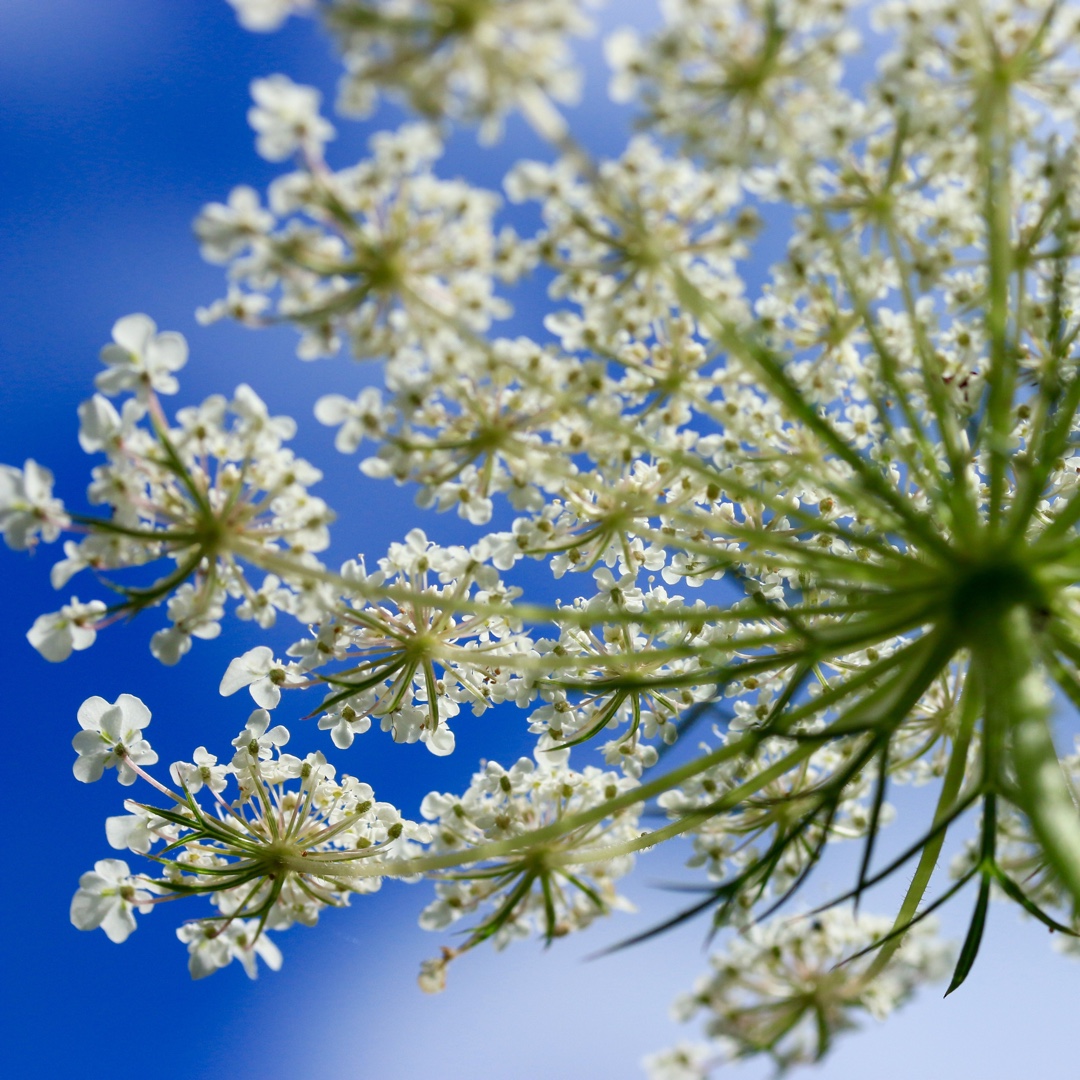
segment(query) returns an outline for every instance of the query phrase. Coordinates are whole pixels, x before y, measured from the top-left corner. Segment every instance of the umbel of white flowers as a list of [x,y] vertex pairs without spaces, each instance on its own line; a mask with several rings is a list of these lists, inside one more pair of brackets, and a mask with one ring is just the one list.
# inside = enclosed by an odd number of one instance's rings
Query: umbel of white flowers
[[[862,1011],[880,1018],[951,967],[951,992],[975,962],[992,892],[1069,938],[1080,931],[1080,755],[1058,759],[1051,691],[1080,705],[1080,368],[1079,5],[1038,0],[886,0],[863,19],[849,0],[667,0],[656,33],[615,32],[606,42],[615,99],[633,104],[641,129],[618,159],[594,161],[558,110],[579,92],[570,38],[589,30],[584,4],[562,0],[230,0],[246,27],[269,31],[294,14],[320,18],[343,54],[340,112],[367,115],[385,93],[419,118],[371,137],[369,157],[337,170],[323,152],[335,133],[315,92],[279,74],[252,84],[258,152],[286,168],[265,196],[241,186],[194,223],[206,259],[227,266],[228,291],[199,317],[296,326],[302,360],[340,352],[380,361],[383,387],[322,398],[315,412],[365,474],[415,488],[420,506],[455,511],[478,530],[471,546],[438,546],[418,527],[372,564],[323,565],[333,512],[309,491],[322,474],[286,448],[296,423],[270,414],[250,386],[167,414],[188,344],[141,313],[117,321],[94,396],[80,408],[80,444],[94,456],[89,515],[66,512],[43,465],[0,466],[0,532],[16,550],[71,534],[51,575],[57,589],[85,568],[108,580],[114,599],[71,602],[35,621],[27,638],[50,661],[89,647],[109,623],[165,605],[150,649],[171,665],[232,615],[269,629],[281,613],[297,621],[292,646],[249,648],[222,673],[221,694],[249,691],[257,707],[222,762],[202,745],[157,780],[140,699],[90,697],[79,712],[76,778],[147,782],[155,793],[106,823],[109,845],[151,860],[143,871],[106,858],[80,880],[71,921],[121,942],[159,902],[205,893],[213,908],[178,930],[197,978],[239,959],[249,973],[282,962],[270,935],[395,879],[436,883],[420,923],[433,931],[471,917],[465,942],[422,965],[423,988],[441,989],[451,959],[490,939],[497,948],[533,932],[551,942],[626,904],[616,889],[638,852],[683,837],[703,886],[693,909],[734,932],[677,1014],[704,1014],[708,1042],[682,1045],[647,1060],[654,1080],[700,1078],[725,1059],[765,1052],[782,1067],[819,1058]],[[271,712],[296,695],[341,752],[374,727],[447,756],[457,728],[513,701],[536,739],[535,752],[509,768],[487,761],[463,794],[430,793],[415,823],[317,753],[295,758]],[[500,196],[437,173],[444,134],[463,121],[492,141],[515,110],[551,145],[548,160],[519,162],[504,179],[507,199],[539,204],[541,229],[523,238],[504,222]],[[862,845],[852,891],[816,914],[778,915],[831,843]],[[544,272],[551,301],[544,341],[498,336],[508,289]],[[890,786],[924,785],[927,808],[908,849],[883,851]],[[932,911],[971,884],[971,926],[954,963],[935,935]],[[531,602],[515,582],[524,559],[546,565],[572,597],[554,606]],[[856,915],[863,892],[898,870],[911,882],[891,917]],[[754,249],[760,231],[787,230],[785,253],[767,269]],[[845,63],[874,47],[877,73],[862,86]],[[951,870],[936,871],[947,836],[970,837]],[[123,570],[159,564],[153,585],[124,585]],[[664,750],[691,729],[699,745],[670,761]]]

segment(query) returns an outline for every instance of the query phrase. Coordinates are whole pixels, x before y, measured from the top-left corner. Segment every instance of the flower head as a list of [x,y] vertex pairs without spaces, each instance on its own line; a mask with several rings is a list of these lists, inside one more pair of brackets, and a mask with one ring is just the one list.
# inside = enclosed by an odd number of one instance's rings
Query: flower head
[[863,1010],[880,1019],[902,1004],[920,982],[941,978],[948,972],[949,950],[934,938],[934,927],[924,922],[907,934],[903,947],[883,970],[867,979],[871,958],[852,959],[861,949],[889,931],[892,920],[866,916],[855,918],[848,910],[834,910],[814,919],[787,919],[753,927],[731,943],[727,951],[712,957],[713,973],[699,981],[693,993],[677,1002],[676,1012],[682,1020],[704,1010],[708,1032],[733,1058],[765,1051],[783,1068],[821,1059],[836,1034],[855,1025],[855,1017]]

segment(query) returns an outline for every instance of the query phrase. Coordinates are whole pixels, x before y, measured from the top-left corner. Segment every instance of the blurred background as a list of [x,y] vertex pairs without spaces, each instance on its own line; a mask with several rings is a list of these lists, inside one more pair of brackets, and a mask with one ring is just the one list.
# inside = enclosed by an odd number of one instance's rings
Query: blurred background
[[[222,758],[251,708],[245,694],[223,700],[215,689],[228,660],[264,639],[283,646],[300,634],[285,620],[270,639],[234,619],[220,641],[199,642],[176,669],[159,666],[146,647],[162,613],[104,632],[92,649],[50,666],[23,639],[34,618],[76,595],[98,596],[93,580],[76,578],[62,596],[51,591],[47,572],[59,549],[44,547],[31,559],[0,549],[2,720],[7,751],[2,804],[13,828],[2,840],[2,1059],[8,1076],[251,1078],[308,1074],[358,1077],[521,1080],[635,1077],[643,1055],[698,1033],[669,1021],[667,1007],[706,967],[705,924],[696,923],[641,946],[589,962],[585,957],[675,911],[680,899],[656,885],[689,879],[675,850],[644,857],[627,891],[640,908],[546,951],[536,942],[517,943],[501,955],[481,948],[451,967],[449,990],[435,999],[419,993],[415,980],[420,959],[437,954],[442,939],[415,926],[431,886],[388,885],[344,911],[325,913],[319,928],[277,935],[286,963],[252,984],[236,964],[205,981],[191,982],[175,928],[187,912],[170,906],[139,919],[139,929],[122,947],[71,927],[67,909],[81,873],[112,852],[102,825],[130,793],[111,778],[87,787],[71,777],[76,708],[90,694],[136,693],[155,714],[148,734],[164,765],[203,743]],[[294,447],[327,473],[317,489],[340,514],[330,562],[364,551],[371,562],[416,524],[442,543],[469,542],[473,531],[455,518],[416,511],[407,491],[365,480],[311,415],[314,401],[327,391],[354,393],[379,373],[343,358],[304,365],[295,359],[292,330],[250,332],[227,324],[198,328],[193,309],[224,294],[222,270],[201,263],[189,226],[198,209],[243,182],[262,189],[279,170],[257,158],[245,119],[250,79],[279,71],[332,95],[338,69],[329,43],[309,20],[294,20],[274,36],[245,33],[223,0],[0,0],[0,463],[35,459],[55,471],[57,494],[79,507],[92,462],[78,448],[76,406],[91,394],[99,350],[117,317],[140,310],[189,338],[191,354],[175,404],[189,404],[249,381],[272,409],[295,416],[301,428]],[[1080,1073],[1073,1030],[1080,990],[1080,966],[1055,955],[1044,931],[1004,906],[994,911],[975,973],[946,1003],[934,987],[883,1026],[870,1021],[811,1074],[839,1080],[1074,1078]],[[484,755],[509,764],[529,747],[521,713],[457,718],[458,752],[446,760],[373,731],[330,759],[414,817],[427,790],[461,791]],[[609,104],[599,44],[582,46],[588,77],[585,103],[572,114],[577,135],[598,153],[618,154],[630,129],[628,115]],[[496,187],[512,160],[544,152],[525,128],[512,122],[501,146],[481,150],[471,132],[457,134],[438,171]],[[370,126],[341,123],[329,160],[339,168],[361,156]],[[649,2],[623,2],[605,12],[605,25],[654,20]],[[545,298],[522,294],[512,331],[535,329]],[[848,883],[843,857],[818,876],[811,902]],[[973,898],[965,896],[944,916],[945,928],[960,937]],[[310,724],[293,726],[296,747],[334,749]],[[732,1080],[757,1080],[770,1072],[763,1062],[728,1067]],[[894,898],[885,890],[867,906],[887,913]],[[400,117],[386,108],[373,125],[395,124]],[[914,791],[899,810],[921,806]]]

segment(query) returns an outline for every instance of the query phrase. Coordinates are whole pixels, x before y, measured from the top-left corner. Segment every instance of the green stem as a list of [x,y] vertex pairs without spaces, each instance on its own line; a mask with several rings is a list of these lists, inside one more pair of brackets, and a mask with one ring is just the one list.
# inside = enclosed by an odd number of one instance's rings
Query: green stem
[[1011,240],[1011,208],[1009,171],[1011,167],[1010,110],[1010,86],[997,57],[995,65],[977,105],[976,127],[985,199],[984,204],[988,274],[985,318],[990,354],[989,385],[985,426],[990,462],[989,512],[991,530],[999,526],[1003,515],[1009,438],[1012,426],[1012,407],[1018,366],[1015,345],[1009,339],[1009,295],[1013,264]]
[[[988,641],[981,651],[979,667],[986,697],[986,724],[988,738],[995,730],[1015,774],[1015,793],[1008,792],[1028,818],[1048,865],[1076,903],[1080,907],[1080,817],[1054,745],[1050,723],[1050,695],[1037,658],[1037,644],[1028,612],[1017,606],[996,622],[994,643]],[[986,778],[1005,787],[1006,776]]]

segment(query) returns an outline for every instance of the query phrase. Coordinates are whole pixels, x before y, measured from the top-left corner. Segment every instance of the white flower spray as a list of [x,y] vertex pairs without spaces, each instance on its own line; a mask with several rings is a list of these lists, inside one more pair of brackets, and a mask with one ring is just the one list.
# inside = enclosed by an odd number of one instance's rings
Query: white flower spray
[[[322,398],[315,414],[368,477],[416,485],[420,506],[454,511],[478,530],[470,546],[440,546],[415,527],[368,571],[363,554],[336,569],[321,563],[334,513],[310,489],[322,475],[286,447],[296,423],[270,414],[250,386],[166,414],[188,344],[140,313],[116,323],[93,398],[80,407],[80,445],[95,456],[88,515],[66,512],[43,465],[0,466],[0,533],[16,551],[66,538],[54,586],[89,568],[113,585],[112,602],[76,599],[33,623],[28,640],[52,662],[89,647],[106,625],[163,605],[170,623],[151,636],[153,654],[170,665],[234,615],[267,629],[284,613],[303,626],[285,650],[249,647],[221,676],[222,695],[247,690],[257,706],[223,762],[203,746],[170,769],[172,788],[149,774],[148,709],[134,696],[88,699],[80,711],[75,776],[148,782],[155,795],[107,822],[108,843],[150,861],[146,873],[107,858],[81,879],[71,921],[121,942],[157,904],[202,893],[212,908],[179,929],[196,979],[238,959],[249,975],[282,962],[269,936],[393,880],[436,882],[420,922],[435,931],[470,918],[466,939],[422,966],[422,987],[441,990],[450,961],[489,939],[497,948],[534,932],[549,943],[626,904],[615,887],[641,851],[681,837],[703,882],[692,909],[732,932],[678,1015],[704,1014],[708,1044],[683,1043],[645,1063],[656,1080],[699,1078],[730,1058],[767,1053],[782,1067],[819,1059],[862,1012],[880,1018],[949,968],[930,913],[970,884],[976,893],[970,927],[952,968],[951,993],[972,971],[993,895],[1003,895],[1070,940],[1080,929],[1078,761],[1054,750],[1053,688],[1080,706],[1080,377],[1078,373],[1080,10],[1044,0],[890,0],[871,6],[870,27],[885,38],[865,86],[847,61],[865,51],[854,4],[832,0],[671,0],[651,37],[620,30],[607,40],[614,98],[633,104],[643,129],[615,160],[593,161],[558,110],[579,93],[570,37],[587,32],[586,4],[562,0],[230,0],[245,27],[270,31],[294,14],[320,17],[343,52],[342,112],[366,114],[387,94],[420,118],[372,137],[364,160],[337,170],[318,93],[281,75],[255,81],[250,118],[262,156],[287,166],[265,197],[246,186],[204,209],[195,226],[205,258],[228,268],[227,292],[199,317],[296,326],[303,360],[340,352],[381,361],[382,386]],[[455,730],[513,702],[537,739],[535,753],[507,768],[485,761],[464,794],[429,794],[415,823],[315,753],[295,758],[270,711],[301,697],[340,752],[375,728],[443,757],[455,749]],[[525,238],[505,224],[499,196],[438,174],[443,142],[453,123],[474,123],[489,141],[516,110],[552,145],[549,160],[520,162],[505,177],[508,201],[537,204],[539,231]],[[853,889],[816,914],[779,914],[832,843],[861,846]],[[498,337],[508,283],[547,282],[546,339]],[[923,784],[929,803],[910,848],[884,850],[891,787]],[[894,917],[857,915],[864,893],[895,872],[910,881]],[[517,582],[524,559],[546,566],[569,598],[535,604]],[[945,883],[935,871],[946,840],[968,830],[968,844]],[[785,253],[765,271],[756,244],[779,231]],[[123,585],[122,570],[161,563],[153,585]]]

